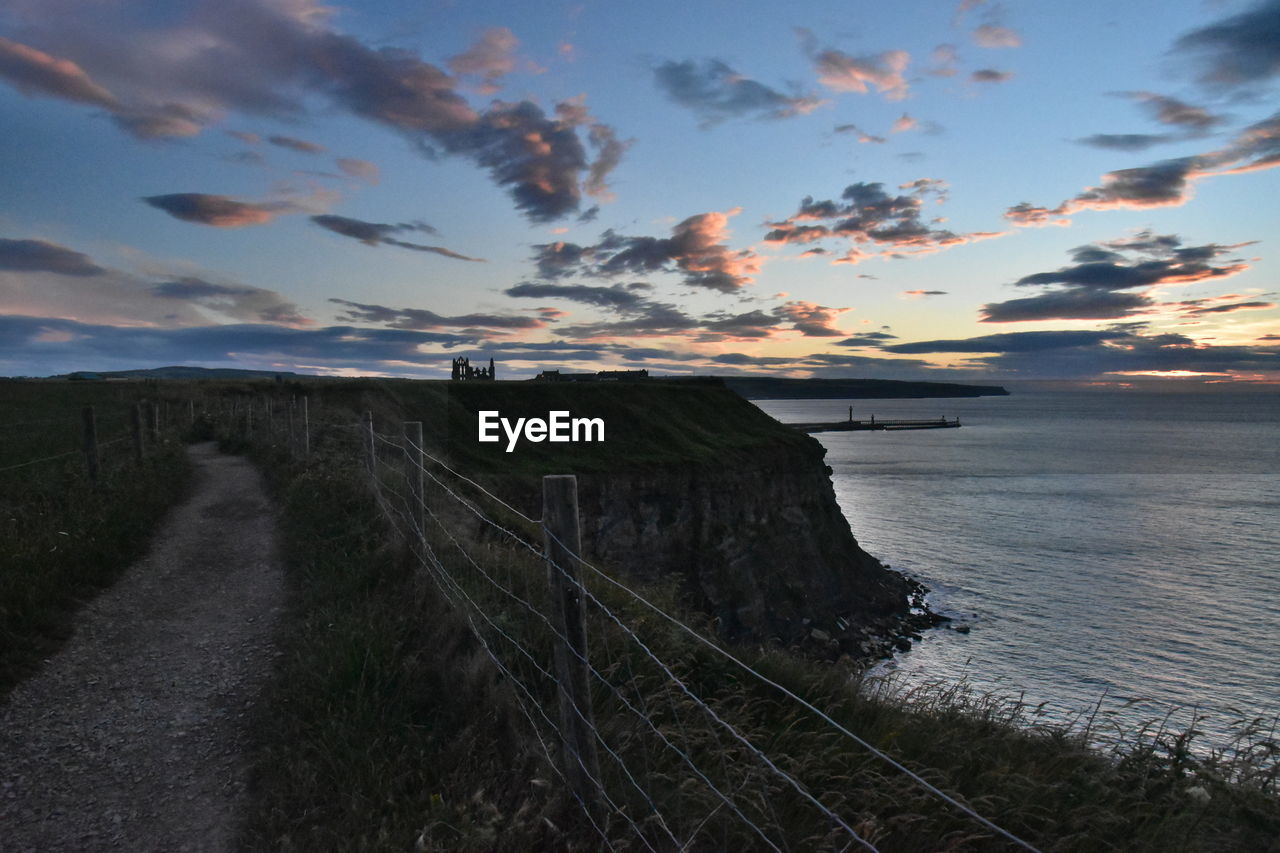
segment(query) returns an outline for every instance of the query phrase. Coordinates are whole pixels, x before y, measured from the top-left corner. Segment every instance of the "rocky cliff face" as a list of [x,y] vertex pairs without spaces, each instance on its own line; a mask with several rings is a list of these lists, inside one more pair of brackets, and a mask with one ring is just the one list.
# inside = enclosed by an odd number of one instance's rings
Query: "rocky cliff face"
[[775,637],[785,644],[802,644],[833,656],[843,651],[857,656],[881,652],[879,639],[897,627],[910,608],[911,585],[860,548],[836,502],[821,444],[814,441],[743,456],[716,466],[666,467],[661,470],[580,477],[580,507],[585,551],[603,563],[639,577],[678,576],[687,594],[715,619],[720,634],[730,640],[765,641]]

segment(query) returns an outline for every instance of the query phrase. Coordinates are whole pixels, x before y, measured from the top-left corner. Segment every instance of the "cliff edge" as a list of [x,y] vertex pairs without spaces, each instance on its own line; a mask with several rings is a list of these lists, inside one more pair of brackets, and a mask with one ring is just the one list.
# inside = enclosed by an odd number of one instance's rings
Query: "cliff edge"
[[[481,480],[532,517],[539,517],[541,475],[576,473],[585,558],[638,579],[676,581],[689,604],[710,615],[720,635],[732,641],[796,644],[822,655],[876,656],[887,650],[886,638],[902,629],[912,609],[913,584],[861,549],[835,498],[821,443],[782,424],[719,383],[549,383],[364,381],[315,389],[326,397],[357,395],[347,403],[354,409],[374,409],[376,419],[424,420],[428,445],[436,445],[452,466]],[[542,417],[555,410],[604,421],[605,441],[588,443],[522,442],[510,453],[506,442],[480,443],[477,439],[478,412],[495,411],[508,419]]]

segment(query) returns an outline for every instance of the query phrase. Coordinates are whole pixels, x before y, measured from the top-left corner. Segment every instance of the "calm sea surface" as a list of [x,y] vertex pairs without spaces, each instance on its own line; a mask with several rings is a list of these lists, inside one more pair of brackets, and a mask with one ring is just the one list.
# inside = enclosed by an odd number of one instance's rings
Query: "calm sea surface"
[[[1102,701],[1103,713],[1124,726],[1162,716],[1176,706],[1175,722],[1185,724],[1195,707],[1215,715],[1206,725],[1209,739],[1220,738],[1233,714],[1273,717],[1280,713],[1280,393],[1030,392],[999,398],[853,401],[855,418],[962,417],[961,430],[818,434],[827,451],[837,497],[863,548],[930,587],[933,608],[972,628],[968,635],[940,629],[889,665],[905,680],[966,679],[976,687],[1024,697],[1060,720]],[[838,401],[758,401],[760,407],[783,422],[844,419],[849,402]]]

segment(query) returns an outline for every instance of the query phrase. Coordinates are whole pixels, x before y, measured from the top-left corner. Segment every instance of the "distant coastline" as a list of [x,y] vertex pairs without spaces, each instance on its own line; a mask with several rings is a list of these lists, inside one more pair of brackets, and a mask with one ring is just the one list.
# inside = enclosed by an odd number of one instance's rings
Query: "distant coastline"
[[984,396],[1007,396],[1010,392],[1002,386],[974,385],[952,383],[865,379],[800,379],[765,377],[724,377],[723,382],[730,389],[749,400],[778,399],[894,399],[917,398],[968,398]]

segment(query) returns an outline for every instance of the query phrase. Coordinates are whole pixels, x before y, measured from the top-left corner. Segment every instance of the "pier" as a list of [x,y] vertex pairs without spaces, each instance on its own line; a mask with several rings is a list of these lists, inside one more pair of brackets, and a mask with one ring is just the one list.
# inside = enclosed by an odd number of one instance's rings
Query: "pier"
[[959,417],[949,419],[944,416],[937,419],[903,419],[877,420],[873,414],[868,420],[853,420],[851,408],[848,420],[832,422],[813,422],[788,424],[793,428],[809,433],[836,431],[884,431],[959,428],[961,424]]

